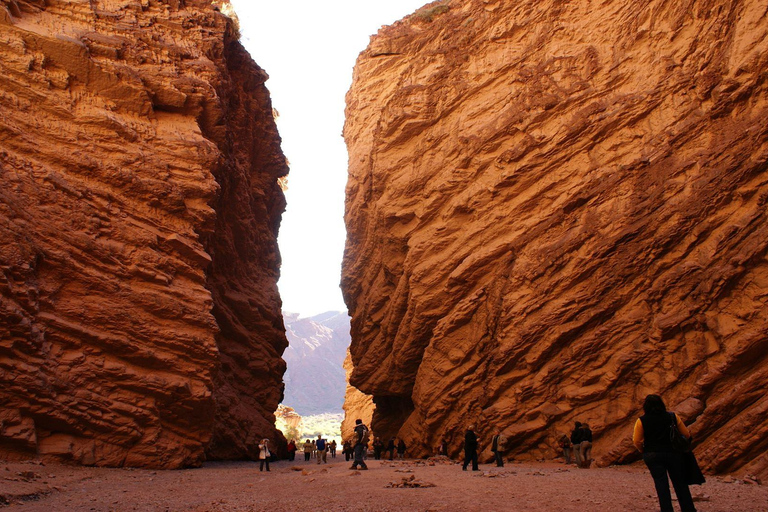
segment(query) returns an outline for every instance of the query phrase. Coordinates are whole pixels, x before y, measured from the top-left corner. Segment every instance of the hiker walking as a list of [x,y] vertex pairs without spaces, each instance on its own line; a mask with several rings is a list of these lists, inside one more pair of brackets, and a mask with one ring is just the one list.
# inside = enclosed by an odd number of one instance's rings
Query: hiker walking
[[574,458],[577,466],[581,466],[580,444],[582,439],[581,422],[576,421],[574,424],[574,428],[571,434],[570,439],[573,451]]
[[477,436],[474,432],[474,426],[469,426],[465,434],[464,447],[465,456],[462,469],[466,472],[468,464],[471,462],[473,471],[479,471],[478,462],[478,456],[477,452],[478,442]]
[[585,468],[589,468],[591,465],[592,459],[591,459],[592,443],[593,438],[591,429],[589,428],[588,424],[584,423],[581,426],[581,442],[579,446],[579,453],[581,462],[580,467]]
[[313,449],[313,445],[309,439],[307,439],[303,446],[304,455],[305,457],[305,461],[310,461],[311,456]]
[[397,445],[397,453],[398,459],[404,459],[404,454],[406,450],[406,445],[403,440],[404,439],[400,438]]
[[504,465],[502,453],[503,453],[505,447],[506,439],[502,434],[499,428],[492,439],[492,444],[491,449],[494,455],[497,467],[503,467]]
[[329,446],[330,453],[332,458],[335,458],[336,456],[336,452],[337,444],[334,438],[329,444],[328,446]]
[[327,463],[327,440],[323,439],[321,434],[318,434],[318,437],[315,443],[316,450],[317,456],[317,462],[318,466],[321,462]]
[[353,451],[351,443],[349,440],[343,442],[343,447],[342,451],[345,456],[345,460],[348,461],[353,458]]
[[690,440],[690,432],[678,416],[668,411],[660,395],[651,394],[646,396],[643,406],[644,414],[635,423],[633,435],[633,442],[637,449],[642,452],[644,461],[652,476],[660,506],[661,512],[673,512],[673,508],[668,476],[671,480],[682,512],[696,512],[684,470],[684,464],[683,453],[676,451],[673,447],[670,434],[674,424],[680,433]]
[[361,419],[356,419],[356,425],[354,428],[355,437],[354,454],[354,459],[350,469],[357,469],[358,464],[361,470],[368,470],[367,466],[364,460],[364,452],[367,451],[367,447],[369,432],[368,428],[363,423]]
[[264,466],[266,463],[266,471],[269,472],[269,459],[271,456],[269,449],[269,440],[265,438],[258,444],[259,449],[260,471],[264,471]]

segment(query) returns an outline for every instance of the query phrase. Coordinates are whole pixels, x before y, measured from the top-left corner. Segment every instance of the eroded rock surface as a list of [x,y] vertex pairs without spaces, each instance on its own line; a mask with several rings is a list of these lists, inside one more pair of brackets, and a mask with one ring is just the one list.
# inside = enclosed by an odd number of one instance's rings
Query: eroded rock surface
[[208,1],[104,0],[1,0],[0,7],[0,457],[53,456],[84,464],[177,467],[199,464],[205,458],[246,457],[253,440],[268,437],[281,441],[272,416],[282,396],[282,352],[286,345],[276,284],[279,265],[276,236],[285,201],[277,180],[287,172],[264,83],[267,77],[238,43],[234,23]]
[[458,0],[431,4],[403,21],[382,29],[359,59],[348,98],[345,136],[350,154],[346,217],[348,232],[342,284],[352,320],[352,385],[375,398],[374,430],[380,435],[400,434],[414,454],[428,455],[446,434],[456,455],[465,426],[475,424],[486,456],[492,429],[501,426],[509,439],[508,455],[520,458],[552,457],[557,434],[568,430],[575,419],[588,422],[595,434],[595,457],[603,464],[637,459],[629,438],[644,395],[660,392],[693,428],[698,458],[709,471],[768,474],[768,259],[768,138],[766,76],[768,65],[768,17],[764,3],[754,0],[603,2]]

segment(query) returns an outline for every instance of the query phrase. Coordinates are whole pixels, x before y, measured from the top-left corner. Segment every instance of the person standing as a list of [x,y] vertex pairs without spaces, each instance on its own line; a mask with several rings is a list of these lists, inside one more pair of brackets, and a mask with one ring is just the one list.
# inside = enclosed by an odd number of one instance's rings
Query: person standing
[[687,428],[677,415],[667,412],[665,404],[659,395],[650,394],[646,396],[643,406],[644,414],[635,423],[633,434],[633,442],[637,449],[642,452],[644,461],[650,472],[653,479],[659,502],[661,512],[674,512],[668,478],[671,480],[682,512],[696,512],[696,510],[684,472],[683,454],[674,450],[670,437],[670,430],[674,424],[683,436],[690,438],[690,433]]
[[466,471],[469,464],[471,462],[473,471],[479,471],[478,462],[478,453],[477,455],[478,441],[477,437],[474,431],[474,426],[469,426],[465,434],[464,449],[465,455],[463,465],[463,470]]
[[325,439],[323,439],[321,434],[318,434],[318,437],[315,443],[317,462],[318,466],[321,462],[327,463],[327,443]]
[[373,445],[374,459],[376,460],[380,460],[381,458],[382,451],[384,447],[383,443],[380,438],[376,437],[374,440]]
[[574,428],[571,434],[570,439],[573,451],[574,458],[577,466],[581,467],[580,444],[582,439],[581,422],[575,421]]
[[289,461],[294,461],[295,459],[295,454],[297,450],[297,447],[295,442],[292,438],[288,443],[287,448],[289,456]]
[[558,445],[562,451],[566,464],[571,464],[572,454],[572,445],[568,435],[562,434],[558,441]]
[[588,424],[584,423],[581,426],[581,442],[579,448],[580,459],[582,468],[588,468],[591,466],[592,438],[593,440],[592,432]]
[[329,448],[332,459],[336,457],[336,452],[337,444],[334,438],[329,444]]
[[443,437],[437,449],[437,455],[440,456],[448,456],[448,443],[447,438]]
[[364,460],[364,452],[367,451],[367,447],[369,432],[368,428],[363,423],[361,419],[356,419],[356,425],[354,428],[355,437],[354,454],[354,459],[350,469],[357,469],[358,464],[361,470],[368,470],[367,466]]
[[342,450],[345,456],[345,460],[348,461],[353,458],[353,451],[351,443],[349,440],[343,442],[343,450]]
[[305,461],[310,461],[311,456],[313,449],[313,445],[309,439],[308,438],[304,444],[303,448],[305,459]]
[[265,438],[258,444],[259,449],[260,471],[264,471],[264,466],[266,463],[266,471],[269,472],[269,460],[271,456],[269,449],[269,440]]
[[503,456],[503,452],[505,448],[506,438],[504,437],[499,429],[492,439],[492,444],[491,449],[494,455],[497,467],[504,467]]
[[404,458],[404,454],[406,450],[406,444],[405,444],[403,439],[401,437],[398,441],[397,448],[397,453],[398,459],[403,460]]
[[392,437],[388,442],[386,451],[389,453],[389,460],[393,460],[395,451],[396,450],[395,443],[395,437]]

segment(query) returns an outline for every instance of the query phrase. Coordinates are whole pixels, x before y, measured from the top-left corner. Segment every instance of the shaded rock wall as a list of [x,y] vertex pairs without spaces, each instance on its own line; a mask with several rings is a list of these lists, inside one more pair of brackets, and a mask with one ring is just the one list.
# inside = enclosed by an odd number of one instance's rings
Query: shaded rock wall
[[246,457],[251,439],[267,436],[281,441],[272,416],[282,395],[282,351],[286,346],[276,285],[279,257],[275,239],[285,199],[276,181],[287,172],[264,83],[267,77],[239,45],[233,22],[203,0],[161,2],[152,0],[35,1],[1,0],[0,5],[0,383],[0,457],[57,457],[85,464],[172,467],[195,465],[207,457]]
[[768,381],[768,123],[768,14],[764,3],[753,0],[590,2],[470,0],[438,2],[379,32],[358,60],[347,104],[345,135],[350,154],[346,217],[348,234],[341,284],[352,319],[352,385],[373,397],[376,407],[372,425],[379,435],[400,434],[415,454],[430,454],[442,434],[450,437],[455,455],[465,426],[477,424],[485,457],[493,428],[500,425],[510,440],[508,455],[520,458],[553,457],[555,438],[576,420],[589,422],[595,434],[595,457],[603,464],[637,459],[629,438],[645,394],[660,392],[693,428],[700,460],[709,471],[768,473],[768,399],[763,391]]

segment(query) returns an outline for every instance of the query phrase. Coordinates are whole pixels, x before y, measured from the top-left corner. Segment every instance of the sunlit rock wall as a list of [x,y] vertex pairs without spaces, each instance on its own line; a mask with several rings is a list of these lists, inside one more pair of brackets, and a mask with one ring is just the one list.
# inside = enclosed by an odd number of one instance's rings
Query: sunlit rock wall
[[103,0],[0,0],[0,457],[54,457],[84,464],[177,467],[201,464],[204,458],[247,457],[255,440],[265,436],[284,441],[274,427],[274,411],[282,396],[283,350],[286,346],[276,285],[280,260],[275,240],[285,199],[277,183],[287,172],[264,83],[267,77],[238,44],[235,24],[208,1]]
[[459,0],[435,3],[378,33],[358,59],[347,101],[346,139],[350,155],[346,216],[348,235],[341,282],[352,319],[352,384],[376,403],[373,426],[381,435],[400,434],[414,454],[427,455],[446,434],[456,455],[465,426],[476,424],[486,458],[493,429],[501,427],[510,440],[507,455],[522,459],[554,456],[555,437],[578,420],[588,422],[595,434],[595,456],[601,465],[637,459],[629,438],[645,394],[658,393],[692,425],[698,457],[708,471],[768,473],[768,221],[768,93],[768,15],[764,1],[750,0],[601,2]]

